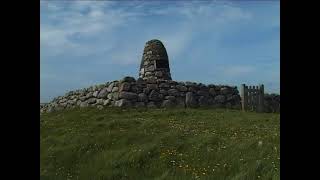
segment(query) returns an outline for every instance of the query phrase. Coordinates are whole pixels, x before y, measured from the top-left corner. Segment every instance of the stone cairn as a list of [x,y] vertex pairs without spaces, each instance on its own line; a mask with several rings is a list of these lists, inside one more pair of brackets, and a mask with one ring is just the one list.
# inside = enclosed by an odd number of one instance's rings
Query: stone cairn
[[139,76],[141,78],[144,80],[150,79],[150,78],[166,80],[172,80],[170,72],[168,56],[165,48],[161,41],[157,40],[151,40],[146,43],[143,54],[140,67]]
[[63,96],[56,97],[49,103],[40,105],[40,113],[49,112],[77,107],[95,107],[102,109],[105,107],[126,107],[169,108],[173,107],[192,108],[199,107],[228,108],[241,109],[241,99],[237,87],[233,87],[224,85],[206,85],[201,83],[191,82],[178,82],[171,79],[168,56],[164,45],[158,40],[151,40],[146,43],[143,54],[139,71],[139,78],[137,79],[128,76],[121,79],[82,89],[68,92]]

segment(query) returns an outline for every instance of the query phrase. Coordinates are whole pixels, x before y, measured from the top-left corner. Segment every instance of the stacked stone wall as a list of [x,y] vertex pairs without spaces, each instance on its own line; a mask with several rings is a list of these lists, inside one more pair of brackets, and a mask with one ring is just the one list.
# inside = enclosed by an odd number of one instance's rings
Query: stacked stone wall
[[144,80],[140,78],[136,80],[132,77],[125,77],[125,78],[107,83],[69,92],[62,96],[55,98],[49,103],[40,105],[40,112],[50,112],[63,109],[67,109],[77,107],[95,107],[102,109],[105,107],[143,107],[154,108],[177,107],[188,107],[192,108],[199,107],[215,107],[240,109],[241,105],[240,96],[237,87],[233,87],[224,85],[206,85],[201,83],[189,82],[178,82],[170,80],[159,80],[151,78],[151,79]]
[[276,113],[280,113],[280,95],[276,94],[265,94],[264,97],[264,110],[265,112]]

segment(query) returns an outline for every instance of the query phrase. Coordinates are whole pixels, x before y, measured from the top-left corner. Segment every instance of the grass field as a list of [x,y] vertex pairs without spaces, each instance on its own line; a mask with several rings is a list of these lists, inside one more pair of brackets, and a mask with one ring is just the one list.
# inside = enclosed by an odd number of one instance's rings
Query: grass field
[[40,176],[42,180],[49,179],[82,179],[86,180],[97,179],[128,179],[132,180],[189,179],[215,179],[219,180],[226,179],[234,180],[273,179],[280,179],[280,114],[244,112],[233,110],[218,109],[214,110],[210,109],[137,110],[133,109],[129,110],[112,108],[101,110],[93,108],[67,110],[41,115],[40,120]]

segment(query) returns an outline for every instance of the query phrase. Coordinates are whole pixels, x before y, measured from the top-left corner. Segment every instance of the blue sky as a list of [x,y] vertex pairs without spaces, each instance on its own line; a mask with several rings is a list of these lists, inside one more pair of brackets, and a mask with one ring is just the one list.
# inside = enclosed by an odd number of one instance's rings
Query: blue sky
[[120,79],[124,76],[138,77],[138,71],[145,42],[152,39],[160,39],[164,44],[168,53],[172,78],[177,81],[192,81],[210,84],[225,84],[239,87],[243,82],[250,85],[265,84],[265,91],[271,93],[280,93],[280,1],[189,1],[41,1],[40,13],[40,98],[41,102],[47,102],[56,96],[63,95],[68,91],[87,87],[109,81]]

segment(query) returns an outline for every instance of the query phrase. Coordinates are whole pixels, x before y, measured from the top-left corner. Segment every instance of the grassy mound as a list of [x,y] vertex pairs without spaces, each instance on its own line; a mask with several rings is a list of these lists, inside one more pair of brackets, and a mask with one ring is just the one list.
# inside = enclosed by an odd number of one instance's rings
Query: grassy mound
[[153,110],[115,109],[115,108],[100,110],[93,108],[68,110],[40,115],[40,175],[42,180],[49,179],[135,179],[139,180],[148,179],[231,179],[235,180],[266,179],[280,179],[280,114],[244,112],[235,110],[189,109]]

